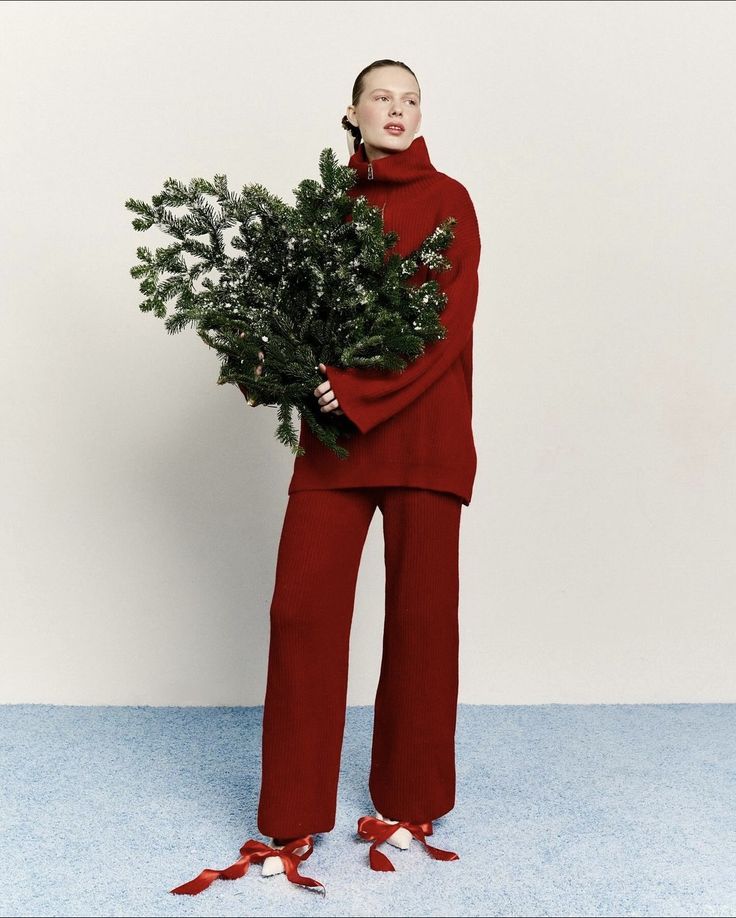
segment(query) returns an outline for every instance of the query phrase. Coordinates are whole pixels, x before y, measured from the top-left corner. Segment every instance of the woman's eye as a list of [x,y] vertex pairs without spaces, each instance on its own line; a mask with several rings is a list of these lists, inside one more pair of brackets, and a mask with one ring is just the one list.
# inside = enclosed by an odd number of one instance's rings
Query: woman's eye
[[[377,97],[377,100],[387,99],[389,97],[383,96],[381,97]],[[415,107],[417,104],[416,100],[409,100]]]

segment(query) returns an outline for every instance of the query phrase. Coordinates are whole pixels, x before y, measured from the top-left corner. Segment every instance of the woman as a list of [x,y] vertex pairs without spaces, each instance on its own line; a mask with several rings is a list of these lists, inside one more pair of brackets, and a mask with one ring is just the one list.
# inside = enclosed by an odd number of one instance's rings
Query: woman
[[[313,853],[313,835],[333,829],[347,698],[349,641],[357,575],[364,542],[376,507],[382,511],[386,570],[383,655],[376,697],[369,788],[376,814],[358,820],[359,836],[372,841],[369,863],[373,869],[394,870],[376,846],[384,841],[405,849],[413,836],[437,859],[455,859],[458,855],[426,845],[425,835],[432,834],[432,821],[452,810],[455,800],[455,735],[458,683],[458,553],[461,507],[470,503],[477,462],[472,429],[472,330],[477,300],[480,239],[474,207],[465,186],[432,166],[424,137],[416,136],[421,122],[421,92],[414,73],[404,63],[382,59],[366,67],[357,77],[343,125],[349,132],[350,165],[359,175],[350,193],[383,208],[384,232],[398,232],[397,252],[407,256],[447,217],[456,217],[455,236],[446,254],[453,266],[435,276],[448,299],[440,318],[448,333],[399,373],[319,365],[325,379],[314,391],[322,412],[343,414],[353,429],[348,460],[342,460],[321,444],[302,421],[300,439],[306,455],[296,457],[278,552],[275,587],[270,612],[270,643],[262,741],[262,775],[257,829],[272,840],[270,846],[252,839],[243,846],[235,876],[252,861],[261,862],[264,876],[285,871],[290,880],[310,886],[323,885],[297,873],[298,863]],[[422,283],[432,275],[423,266],[410,282]]]

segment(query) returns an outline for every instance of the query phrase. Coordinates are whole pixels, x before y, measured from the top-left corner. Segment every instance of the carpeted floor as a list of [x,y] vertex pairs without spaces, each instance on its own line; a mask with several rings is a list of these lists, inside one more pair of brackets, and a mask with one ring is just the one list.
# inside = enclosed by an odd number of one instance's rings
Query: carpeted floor
[[455,810],[435,822],[430,844],[459,853],[459,861],[434,861],[416,840],[407,851],[381,846],[396,868],[392,874],[368,869],[368,843],[356,835],[357,818],[374,813],[367,789],[373,707],[349,708],[344,742],[336,827],[315,839],[315,850],[299,871],[324,883],[327,894],[290,884],[284,874],[264,879],[257,864],[240,880],[218,880],[198,896],[174,896],[168,890],[195,877],[205,867],[220,869],[233,863],[247,838],[261,838],[255,823],[260,777],[261,708],[82,707],[43,705],[0,705],[0,913],[4,916],[356,916],[731,916],[736,914],[736,704],[678,704],[666,705],[459,706],[457,737],[457,797]]

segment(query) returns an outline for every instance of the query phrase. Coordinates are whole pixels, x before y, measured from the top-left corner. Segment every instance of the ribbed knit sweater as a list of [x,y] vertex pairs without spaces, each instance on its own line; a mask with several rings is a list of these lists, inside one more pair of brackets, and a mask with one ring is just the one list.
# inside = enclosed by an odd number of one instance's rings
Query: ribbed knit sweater
[[307,453],[296,457],[288,491],[377,486],[409,486],[455,493],[467,506],[471,499],[477,463],[472,424],[473,322],[476,310],[481,243],[475,210],[468,191],[459,181],[437,170],[430,161],[425,139],[418,135],[406,149],[369,162],[363,142],[348,162],[358,173],[357,183],[348,191],[353,197],[364,195],[370,203],[383,209],[384,231],[399,233],[394,251],[406,257],[447,217],[456,217],[455,237],[445,253],[453,267],[439,273],[420,266],[410,283],[422,283],[433,275],[448,299],[438,319],[447,330],[446,338],[428,344],[423,353],[400,371],[326,366],[326,375],[342,410],[355,429],[353,437],[341,441],[350,452],[348,459],[341,459],[319,442],[302,419],[299,441]]

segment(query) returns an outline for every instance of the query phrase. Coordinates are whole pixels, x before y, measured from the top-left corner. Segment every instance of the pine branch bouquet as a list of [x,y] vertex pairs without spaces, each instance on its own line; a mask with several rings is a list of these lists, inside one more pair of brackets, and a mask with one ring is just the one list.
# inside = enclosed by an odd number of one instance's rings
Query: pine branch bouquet
[[[152,253],[145,245],[137,248],[138,263],[130,270],[146,297],[139,307],[165,320],[165,328],[173,334],[192,324],[206,344],[217,352],[222,364],[217,384],[242,383],[255,403],[278,407],[277,438],[298,455],[305,453],[291,419],[294,407],[318,439],[343,459],[350,453],[337,442],[339,435],[352,436],[352,423],[343,416],[321,412],[313,391],[323,380],[317,364],[401,370],[423,353],[426,343],[445,338],[446,330],[438,319],[447,299],[434,277],[419,285],[410,280],[421,264],[437,272],[451,267],[443,253],[453,239],[454,217],[447,218],[407,257],[389,251],[398,240],[398,233],[384,233],[382,212],[364,197],[347,194],[357,181],[357,171],[339,164],[334,152],[326,147],[319,157],[320,182],[305,178],[294,191],[295,205],[288,205],[257,182],[244,186],[241,194],[229,191],[226,175],[192,179],[188,186],[172,177],[165,181],[162,192],[152,197],[152,204],[129,198],[124,207],[139,215],[131,224],[142,231],[156,225],[176,241]],[[253,373],[261,350],[265,356],[260,375]],[[172,314],[167,316],[167,301],[176,298]],[[235,227],[228,242],[224,232]],[[180,216],[172,210],[187,208]]]

